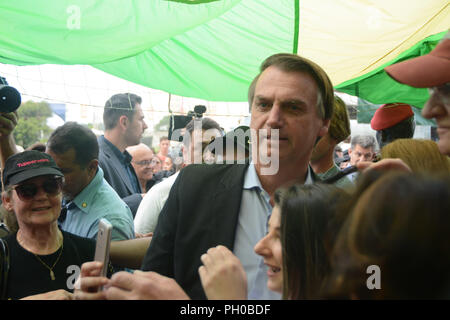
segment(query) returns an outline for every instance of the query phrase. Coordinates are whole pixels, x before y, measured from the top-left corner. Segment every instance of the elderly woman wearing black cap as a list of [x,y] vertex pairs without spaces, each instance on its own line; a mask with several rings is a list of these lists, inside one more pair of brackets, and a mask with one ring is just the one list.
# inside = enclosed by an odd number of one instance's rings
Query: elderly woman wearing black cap
[[3,206],[7,209],[15,212],[19,226],[19,231],[4,238],[9,250],[9,270],[6,279],[5,292],[2,298],[15,299],[27,298],[32,299],[72,299],[73,288],[80,271],[80,267],[82,263],[93,260],[95,249],[95,241],[70,234],[60,230],[57,223],[61,208],[62,186],[64,182],[63,174],[49,155],[36,151],[26,151],[12,156],[6,161],[3,175],[4,191],[2,195]]

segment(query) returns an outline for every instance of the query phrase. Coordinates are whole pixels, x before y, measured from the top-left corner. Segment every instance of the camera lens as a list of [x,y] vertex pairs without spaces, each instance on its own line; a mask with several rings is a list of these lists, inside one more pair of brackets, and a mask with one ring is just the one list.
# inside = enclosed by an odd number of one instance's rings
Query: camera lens
[[12,112],[17,110],[21,103],[21,96],[19,92],[14,88],[10,86],[6,85],[0,85],[0,112],[4,112],[7,113]]

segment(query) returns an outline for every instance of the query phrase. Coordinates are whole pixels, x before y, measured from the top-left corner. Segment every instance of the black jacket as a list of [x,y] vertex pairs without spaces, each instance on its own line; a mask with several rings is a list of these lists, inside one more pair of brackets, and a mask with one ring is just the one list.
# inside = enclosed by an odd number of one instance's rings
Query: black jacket
[[[199,165],[193,164],[182,169],[170,191],[169,196],[162,210],[149,248],[143,261],[141,270],[148,271],[154,271],[166,276],[174,278],[178,283],[192,299],[206,299],[197,269],[202,265],[200,258],[209,248],[222,245],[233,251],[242,195],[243,186],[246,170],[249,164],[237,164],[227,165],[223,164],[207,165]],[[313,182],[319,180],[310,168]]]
[[[105,180],[107,181],[122,199],[129,207],[134,217],[141,201],[142,197],[140,193],[135,193],[129,177],[124,167],[108,144],[104,142],[103,137],[98,137],[99,151],[99,165],[103,171]],[[132,173],[136,176],[136,174],[132,166],[130,165]],[[138,185],[139,191],[141,187]]]
[[210,248],[219,245],[223,245],[233,250],[237,222],[239,214],[244,178],[248,164],[224,165],[197,165],[193,164],[182,169],[171,190],[168,198],[162,210],[149,248],[143,262],[142,271],[154,271],[166,276],[174,278],[192,299],[206,299],[197,270],[201,266],[200,256]]

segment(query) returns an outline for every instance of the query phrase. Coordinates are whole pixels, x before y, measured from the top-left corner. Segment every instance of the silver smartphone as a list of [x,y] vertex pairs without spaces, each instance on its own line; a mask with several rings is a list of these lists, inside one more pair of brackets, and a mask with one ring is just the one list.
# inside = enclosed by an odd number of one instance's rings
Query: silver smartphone
[[103,267],[100,276],[106,277],[108,268],[109,260],[110,247],[112,228],[113,228],[110,222],[106,219],[102,218],[99,222],[97,237],[96,247],[94,260],[96,261],[103,262]]

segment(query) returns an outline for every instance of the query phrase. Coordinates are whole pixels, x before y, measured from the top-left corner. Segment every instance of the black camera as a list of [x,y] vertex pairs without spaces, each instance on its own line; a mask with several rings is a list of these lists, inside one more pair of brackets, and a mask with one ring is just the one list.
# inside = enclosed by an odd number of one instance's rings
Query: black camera
[[179,136],[173,139],[172,140],[172,135],[175,130],[180,130],[186,127],[187,124],[193,119],[201,119],[206,111],[206,106],[202,105],[196,105],[193,111],[189,111],[186,116],[180,115],[171,115],[169,121],[169,126],[168,139],[171,140],[181,142],[182,140],[182,136]]
[[21,103],[21,96],[19,92],[14,88],[8,85],[6,79],[0,76],[0,112],[2,112],[7,113],[16,111],[19,107]]

